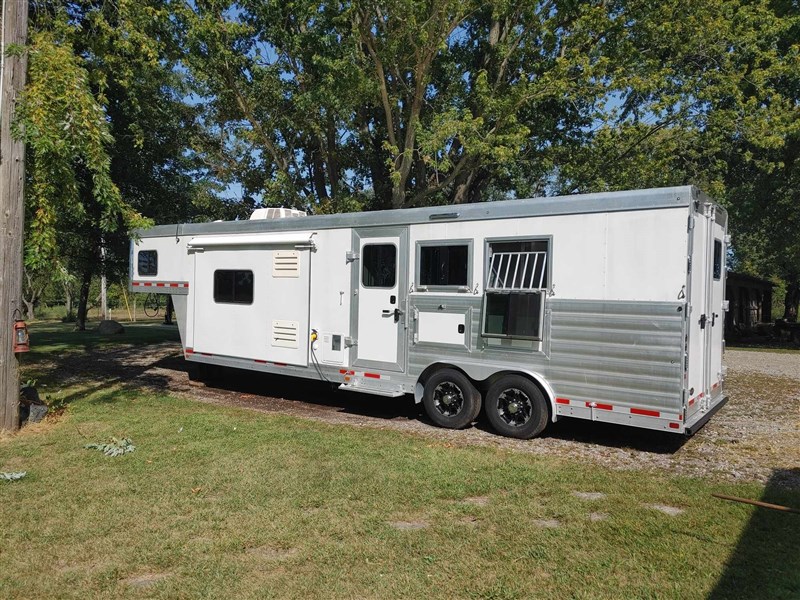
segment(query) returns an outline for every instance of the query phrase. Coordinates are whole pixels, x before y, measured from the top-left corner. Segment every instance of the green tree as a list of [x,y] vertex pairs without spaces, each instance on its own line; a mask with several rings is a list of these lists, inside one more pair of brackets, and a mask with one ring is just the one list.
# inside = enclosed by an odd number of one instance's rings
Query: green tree
[[604,6],[564,1],[521,4],[503,0],[483,2],[444,0],[354,0],[333,5],[309,0],[279,2],[204,0],[177,8],[185,42],[185,62],[204,104],[207,132],[204,156],[223,182],[239,181],[249,194],[261,195],[269,203],[312,207],[319,210],[416,206],[435,203],[479,201],[490,193],[541,193],[552,169],[552,150],[556,145],[577,143],[594,119],[613,70],[607,54],[615,52],[614,20]]
[[798,235],[798,157],[800,149],[800,14],[795,3],[760,0],[706,0],[688,3],[671,0],[654,5],[649,2],[627,2],[608,7],[623,17],[625,34],[619,40],[617,71],[610,87],[610,108],[588,133],[585,144],[562,148],[556,161],[558,187],[565,192],[632,188],[693,183],[709,192],[729,209],[736,267],[755,275],[780,277],[787,281],[786,318],[796,319],[800,288],[800,239]]
[[[84,329],[90,282],[101,271],[115,281],[126,276],[130,231],[150,223],[193,220],[203,211],[215,219],[222,209],[202,164],[190,149],[200,135],[196,124],[200,109],[186,101],[185,77],[175,66],[178,46],[173,16],[167,0],[105,2],[89,0],[38,3],[32,14],[30,82],[25,94],[19,131],[29,140],[29,228],[26,261],[29,270],[41,269],[57,258],[60,265],[79,277],[78,327]],[[100,246],[105,247],[105,260],[101,260]],[[202,206],[195,206],[195,199],[202,197]]]

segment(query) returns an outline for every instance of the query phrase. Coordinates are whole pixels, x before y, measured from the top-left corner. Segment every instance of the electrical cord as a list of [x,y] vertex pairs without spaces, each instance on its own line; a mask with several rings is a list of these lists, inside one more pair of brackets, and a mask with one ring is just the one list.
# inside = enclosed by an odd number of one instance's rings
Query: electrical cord
[[[311,349],[312,363],[314,364],[315,368],[321,379],[331,385],[334,385],[334,382],[330,381],[323,373],[315,352],[314,345],[314,341],[317,341],[313,339],[311,345]],[[316,330],[312,330],[315,334],[316,334]]]

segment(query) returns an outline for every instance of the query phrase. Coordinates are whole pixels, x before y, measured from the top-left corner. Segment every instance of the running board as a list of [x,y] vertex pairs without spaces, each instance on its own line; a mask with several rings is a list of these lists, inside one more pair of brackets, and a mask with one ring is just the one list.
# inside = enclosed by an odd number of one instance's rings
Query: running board
[[372,394],[387,397],[399,397],[405,394],[401,386],[396,384],[378,384],[378,382],[369,382],[353,378],[350,382],[342,383],[339,387],[340,390]]

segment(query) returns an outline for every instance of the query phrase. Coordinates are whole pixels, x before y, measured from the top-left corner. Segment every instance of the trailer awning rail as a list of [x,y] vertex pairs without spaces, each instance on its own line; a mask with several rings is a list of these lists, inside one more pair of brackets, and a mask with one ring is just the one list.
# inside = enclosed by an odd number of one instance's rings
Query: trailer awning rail
[[201,236],[192,238],[187,245],[189,249],[195,249],[211,247],[236,246],[294,245],[315,248],[313,237],[316,233],[299,233],[284,233],[237,235]]

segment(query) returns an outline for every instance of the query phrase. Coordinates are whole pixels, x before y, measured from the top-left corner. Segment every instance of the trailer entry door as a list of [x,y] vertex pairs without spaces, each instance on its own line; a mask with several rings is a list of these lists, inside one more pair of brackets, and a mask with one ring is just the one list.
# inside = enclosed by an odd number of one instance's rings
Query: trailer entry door
[[354,230],[353,247],[359,258],[353,262],[353,297],[351,321],[354,330],[352,335],[356,340],[354,366],[394,371],[403,371],[405,366],[405,342],[407,275],[408,269],[408,228],[374,228]]
[[714,205],[706,204],[701,206],[694,217],[691,282],[691,313],[689,317],[689,352],[690,360],[688,377],[687,420],[697,412],[707,410],[713,400],[721,391],[721,360],[725,314],[722,309],[724,297],[726,249],[725,241],[725,227],[717,222]]

